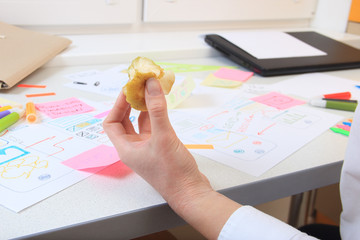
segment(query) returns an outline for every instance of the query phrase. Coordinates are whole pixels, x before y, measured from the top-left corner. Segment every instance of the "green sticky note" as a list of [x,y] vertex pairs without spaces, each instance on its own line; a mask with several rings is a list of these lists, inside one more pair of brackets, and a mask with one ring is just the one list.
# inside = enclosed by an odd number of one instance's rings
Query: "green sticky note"
[[349,136],[349,134],[350,132],[346,130],[340,128],[332,127],[330,128],[333,132],[342,134],[348,136]]
[[[164,68],[166,70],[171,70],[175,73],[184,72],[188,72],[207,71],[215,71],[225,67],[223,66],[217,66],[205,65],[185,64],[173,63],[161,62],[157,62],[157,64]],[[237,67],[230,66],[226,66],[226,68],[235,68]]]

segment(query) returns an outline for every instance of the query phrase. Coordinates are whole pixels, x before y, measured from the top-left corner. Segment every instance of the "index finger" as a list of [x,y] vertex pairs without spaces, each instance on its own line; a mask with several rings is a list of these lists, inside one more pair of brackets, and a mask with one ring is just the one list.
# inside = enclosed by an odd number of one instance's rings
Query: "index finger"
[[127,112],[130,106],[130,104],[126,102],[126,98],[123,92],[121,92],[118,97],[112,109],[104,121],[104,123],[121,123],[126,115]]

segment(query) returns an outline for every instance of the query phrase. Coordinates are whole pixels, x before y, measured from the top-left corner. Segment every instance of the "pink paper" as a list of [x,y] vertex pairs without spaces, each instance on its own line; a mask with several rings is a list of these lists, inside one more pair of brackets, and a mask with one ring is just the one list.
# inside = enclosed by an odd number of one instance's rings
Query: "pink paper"
[[337,124],[336,127],[337,127],[344,130],[349,131],[351,130],[351,126],[339,124]]
[[61,163],[71,168],[78,170],[103,167],[110,165],[120,160],[119,159],[116,149],[112,147],[105,145],[101,145],[80,154],[74,157],[64,161]]
[[96,118],[100,119],[107,116],[111,110],[110,110],[103,112],[94,116],[94,118]]
[[252,75],[253,77],[253,72],[247,72],[235,69],[224,68],[220,68],[219,70],[214,73],[214,76],[225,79],[237,81],[244,82],[248,80]]
[[276,92],[272,92],[265,95],[260,96],[252,98],[251,100],[273,107],[274,107],[281,110],[285,109],[298,105],[304,104],[306,102],[304,101],[298,100],[282,94]]
[[93,110],[93,107],[90,106],[85,103],[74,97],[63,100],[37,104],[35,105],[37,110],[44,113],[51,118],[56,118],[74,115],[89,112]]

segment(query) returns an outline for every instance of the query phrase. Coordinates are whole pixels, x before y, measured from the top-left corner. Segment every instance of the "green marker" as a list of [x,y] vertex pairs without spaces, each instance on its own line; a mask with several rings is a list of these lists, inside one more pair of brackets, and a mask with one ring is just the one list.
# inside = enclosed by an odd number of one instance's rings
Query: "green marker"
[[333,109],[341,110],[350,111],[354,112],[357,106],[357,101],[351,100],[345,101],[347,100],[336,101],[338,100],[330,100],[316,99],[312,99],[310,102],[310,104],[314,106],[326,108]]
[[14,111],[6,116],[0,119],[0,132],[4,131],[6,129],[17,122],[24,114],[24,110],[23,109],[19,109],[16,111]]

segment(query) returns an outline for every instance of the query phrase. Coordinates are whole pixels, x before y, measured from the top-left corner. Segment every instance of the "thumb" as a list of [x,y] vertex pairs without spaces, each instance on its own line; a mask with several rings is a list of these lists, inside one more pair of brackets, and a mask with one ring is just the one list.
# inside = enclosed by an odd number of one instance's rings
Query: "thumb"
[[151,129],[153,133],[161,132],[165,129],[171,128],[171,124],[170,124],[167,112],[167,106],[165,97],[160,84],[158,80],[154,78],[151,78],[146,81],[145,100],[149,115],[151,124]]

